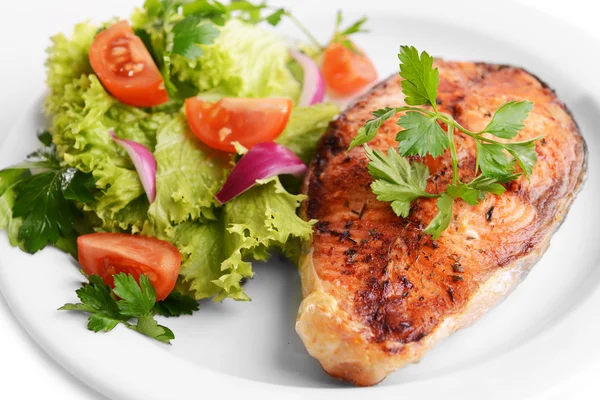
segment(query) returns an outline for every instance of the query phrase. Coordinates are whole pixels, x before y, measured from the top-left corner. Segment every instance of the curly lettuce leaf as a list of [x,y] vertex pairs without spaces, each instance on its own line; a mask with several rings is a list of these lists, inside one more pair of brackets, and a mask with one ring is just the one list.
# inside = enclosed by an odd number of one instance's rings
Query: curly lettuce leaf
[[204,223],[194,222],[186,222],[175,227],[174,242],[184,257],[180,271],[181,281],[177,289],[198,299],[211,298],[215,301],[221,301],[227,298],[244,301],[250,299],[241,286],[243,280],[253,277],[251,260],[266,260],[269,256],[268,249],[277,248],[287,252],[289,246],[294,245],[296,240],[305,240],[311,237],[313,222],[306,222],[296,215],[296,209],[305,196],[289,194],[283,187],[277,178],[270,178],[225,205],[221,219]]
[[45,109],[48,114],[58,112],[61,108],[63,102],[63,98],[68,90],[68,86],[75,79],[93,72],[89,62],[88,52],[98,29],[96,26],[86,23],[79,23],[75,27],[69,40],[64,34],[55,35],[51,39],[52,43],[51,47],[47,50],[48,57],[46,62],[47,70],[47,84],[50,89],[50,95],[46,98]]
[[220,33],[213,44],[201,46],[204,54],[194,61],[176,55],[172,56],[172,76],[183,83],[195,87],[198,93],[205,92],[216,94],[216,99],[220,96],[237,97],[267,97],[278,96],[298,99],[300,92],[300,84],[295,80],[287,66],[289,60],[288,45],[285,40],[275,33],[233,18],[220,28]]
[[129,203],[123,208],[110,216],[101,214],[105,218],[101,219],[95,213],[88,216],[88,219],[98,221],[92,224],[102,231],[112,232],[131,233],[135,234],[143,231],[144,225],[148,219],[148,215],[149,203],[146,195],[144,194]]
[[317,104],[307,107],[300,107],[293,110],[286,128],[276,141],[290,149],[301,159],[308,164],[314,155],[317,144],[330,122],[340,111],[337,105],[330,103],[328,104]]
[[[73,82],[73,98],[65,97],[61,112],[55,114],[50,130],[60,158],[68,165],[93,174],[97,186],[102,192],[95,203],[86,206],[86,210],[95,212],[105,224],[114,219],[115,214],[144,193],[143,188],[127,154],[111,139],[108,133],[109,128],[115,128],[120,137],[150,144],[147,136],[137,132],[132,135],[132,126],[136,123],[134,115],[143,111],[121,105],[107,93],[94,75],[84,76]],[[120,128],[126,124],[131,124],[124,133]]]
[[230,168],[229,157],[210,149],[202,144],[188,129],[185,115],[179,114],[159,129],[157,133],[157,145],[154,153],[157,164],[157,174],[156,178],[157,192],[156,200],[150,207],[148,215],[157,232],[172,238],[174,233],[172,226],[188,220],[216,220],[213,209],[216,204],[214,197],[224,182],[226,172]]
[[24,173],[22,170],[12,170],[9,169],[0,171],[0,230],[7,230],[9,241],[12,246],[17,246],[24,250],[24,245],[18,238],[20,228],[23,223],[22,218],[17,218],[13,217],[12,209],[15,203],[16,195],[15,189],[17,185]]
[[66,84],[59,110],[54,114],[50,130],[59,156],[65,164],[85,172],[92,172],[97,186],[101,191],[94,203],[85,206],[85,210],[94,212],[101,222],[101,226],[106,230],[127,230],[136,225],[139,230],[140,224],[130,218],[121,218],[130,214],[130,208],[139,216],[139,205],[129,206],[129,204],[144,196],[144,190],[130,158],[125,151],[112,140],[108,133],[109,128],[113,128],[119,137],[135,141],[153,149],[156,143],[156,132],[159,126],[164,125],[169,118],[165,113],[148,113],[140,109],[122,104],[106,92],[95,75],[83,75]]
[[188,222],[178,225],[175,229],[174,241],[183,256],[180,272],[181,280],[181,286],[185,287],[184,292],[189,294],[196,299],[212,298],[221,292],[221,288],[212,282],[222,277],[221,264],[225,257],[224,238],[225,231],[222,220],[218,220],[205,223],[193,222]]
[[302,195],[292,195],[285,190],[277,177],[262,181],[258,185],[226,204],[223,218],[226,227],[225,244],[225,251],[228,257],[221,265],[222,275],[219,279],[212,281],[222,289],[214,301],[220,301],[226,298],[232,298],[238,300],[245,300],[249,299],[240,285],[244,278],[251,278],[253,274],[251,264],[247,259],[266,260],[269,256],[268,249],[275,248],[286,249],[286,245],[291,239],[296,238],[306,240],[311,237],[313,222],[305,221],[296,215],[296,210],[306,197]]

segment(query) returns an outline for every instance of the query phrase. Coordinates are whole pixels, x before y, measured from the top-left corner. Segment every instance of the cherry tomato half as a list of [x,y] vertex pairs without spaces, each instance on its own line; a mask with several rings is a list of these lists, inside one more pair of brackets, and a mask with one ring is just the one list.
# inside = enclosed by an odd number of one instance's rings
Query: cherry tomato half
[[89,275],[98,274],[109,286],[114,286],[113,275],[121,273],[130,274],[138,281],[141,274],[146,274],[156,290],[157,301],[164,300],[174,288],[178,277],[181,261],[181,254],[175,246],[168,242],[154,238],[127,234],[109,233],[95,233],[81,236],[77,240],[79,261],[84,271]]
[[168,101],[168,96],[162,76],[148,51],[140,38],[135,35],[131,27],[127,21],[121,21],[99,33],[90,47],[89,56],[90,63],[94,71],[106,89],[116,98],[123,103],[139,107],[150,107],[159,105]]
[[262,99],[240,98],[225,98],[215,103],[209,103],[195,97],[186,99],[185,106],[188,123],[191,129],[198,138],[207,145],[213,148],[229,152],[236,152],[232,142],[236,141],[248,149],[259,143],[272,141],[283,132],[289,119],[293,104],[291,100],[282,98],[266,98]]
[[332,42],[324,52],[322,68],[322,72],[327,87],[334,95],[341,96],[350,96],[359,92],[377,79],[377,72],[372,62],[362,50],[355,46],[357,53],[347,47],[337,42]]

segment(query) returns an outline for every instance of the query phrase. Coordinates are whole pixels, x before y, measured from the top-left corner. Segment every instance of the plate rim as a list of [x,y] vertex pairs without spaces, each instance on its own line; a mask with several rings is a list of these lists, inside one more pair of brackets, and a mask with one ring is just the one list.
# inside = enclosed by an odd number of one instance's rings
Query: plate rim
[[[177,379],[179,387],[175,393],[170,385],[167,390],[154,386],[145,389],[139,384],[135,393],[131,392],[132,375],[129,370],[100,368],[94,371],[89,370],[85,365],[93,364],[94,356],[76,357],[65,353],[29,319],[23,304],[15,303],[14,286],[10,282],[4,260],[11,257],[1,256],[0,261],[0,291],[12,313],[33,339],[56,361],[76,377],[99,392],[117,399],[164,399],[195,392],[199,383],[199,371],[203,381],[215,386],[224,385],[232,396],[235,393],[246,394],[253,390],[262,391],[265,396],[274,397],[296,398],[308,394],[317,398],[328,398],[332,396],[332,389],[325,389],[294,387],[254,381],[206,369],[178,358],[177,363],[182,365],[172,377]],[[570,32],[565,36],[578,37],[578,45],[583,47],[582,42],[593,43],[597,49],[600,43],[580,28],[565,21],[533,8],[514,2],[510,2],[512,9],[519,9],[519,17],[522,22],[528,21],[524,14],[537,17],[536,25],[548,25],[564,27]],[[541,333],[538,346],[544,342],[550,341],[571,320],[595,304],[600,304],[600,295],[596,289],[565,318],[557,325]],[[135,340],[128,341],[122,337],[123,332],[115,331],[109,339],[103,338],[101,346],[105,350],[110,348],[114,343],[125,341],[134,345],[136,354],[143,354],[147,351],[155,351],[157,347],[148,341],[140,340],[136,335]],[[434,2],[443,11],[432,19],[446,20],[448,13],[456,12],[456,4],[464,5],[474,16],[478,13],[476,5],[482,5],[475,0],[463,0],[456,2],[450,7],[441,0],[431,0],[429,6]],[[394,392],[396,385],[335,391],[350,399],[359,398],[368,390],[370,395],[383,396]],[[0,148],[0,160],[7,151],[7,143],[13,142],[18,129],[30,113],[25,112],[11,128]],[[164,372],[146,370],[140,373],[133,373],[133,379],[144,382],[160,382],[165,380]],[[423,385],[428,384],[429,380],[403,384],[402,388],[405,395],[418,394]],[[445,385],[446,390],[450,392],[454,388],[460,390],[452,374],[435,380],[436,384]],[[496,360],[490,360],[485,363],[496,363],[500,367],[509,367],[511,353],[523,350],[521,345]],[[368,6],[379,12],[389,9],[390,2],[383,0],[371,0]],[[363,11],[365,6],[361,2],[352,0],[344,2],[344,7],[357,11]],[[0,238],[0,254],[10,254],[11,250],[6,241],[6,233],[1,233]],[[421,6],[412,3],[406,5],[405,13],[418,13]],[[332,1],[318,6],[323,10],[333,10],[340,1]],[[167,356],[168,352],[157,353],[158,359],[167,362],[173,357]],[[118,382],[109,387],[101,377],[111,376],[111,382]],[[597,322],[589,332],[600,331],[600,326]],[[502,398],[507,393],[496,393],[493,398]],[[273,4],[289,4],[289,1],[272,1]],[[481,22],[477,22],[479,29],[485,29]],[[494,18],[500,18],[503,12],[499,11]],[[564,381],[576,373],[573,370],[571,375],[564,377]],[[309,0],[304,3],[318,3],[317,1]],[[545,382],[558,383],[549,378]],[[467,373],[472,367],[460,372]],[[190,382],[183,386],[181,382]]]

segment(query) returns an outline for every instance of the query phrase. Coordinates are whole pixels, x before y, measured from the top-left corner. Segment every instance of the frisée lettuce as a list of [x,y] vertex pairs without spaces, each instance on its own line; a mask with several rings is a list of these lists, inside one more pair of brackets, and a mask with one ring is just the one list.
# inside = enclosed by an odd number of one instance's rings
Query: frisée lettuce
[[[302,84],[290,70],[289,44],[275,32],[258,25],[263,20],[276,25],[278,19],[263,15],[266,7],[245,2],[222,7],[215,2],[195,1],[183,7],[175,1],[149,0],[132,15],[132,26],[149,50],[164,77],[171,99],[167,105],[150,108],[139,108],[121,103],[106,90],[90,66],[89,49],[97,34],[109,25],[77,24],[69,38],[62,34],[53,37],[46,64],[49,92],[43,108],[50,119],[49,136],[44,143],[46,151],[56,158],[56,171],[68,171],[86,177],[90,197],[70,197],[53,183],[39,188],[48,199],[63,199],[73,211],[67,221],[61,212],[49,215],[30,214],[14,203],[26,188],[27,177],[44,165],[17,166],[0,172],[0,228],[8,231],[11,244],[33,253],[50,244],[76,255],[75,239],[78,234],[95,231],[143,234],[172,242],[183,256],[178,290],[197,299],[211,298],[216,301],[227,299],[250,300],[241,283],[253,276],[251,260],[266,260],[272,247],[285,250],[289,243],[310,238],[313,223],[297,217],[297,210],[304,196],[287,191],[277,177],[263,181],[222,207],[214,199],[236,161],[234,156],[207,147],[191,133],[182,106],[184,97],[197,96],[214,100],[224,97],[286,97],[298,101]],[[308,164],[320,136],[340,109],[330,103],[294,108],[285,130],[278,139]],[[150,205],[129,154],[108,135],[112,129],[118,138],[136,142],[148,148],[156,160],[156,200]],[[61,229],[50,235],[43,229],[48,223]],[[208,14],[206,4],[216,7]],[[31,246],[33,237],[39,245]]]
[[[75,25],[70,37],[60,34],[52,37],[46,60],[48,94],[43,107],[49,121],[48,133],[40,136],[41,150],[31,155],[25,162],[0,171],[0,230],[7,230],[10,244],[32,254],[50,244],[77,257],[77,236],[93,232],[109,232],[145,235],[171,242],[180,252],[182,259],[175,291],[163,302],[155,302],[156,296],[147,276],[137,282],[129,275],[119,276],[117,288],[108,287],[98,275],[92,275],[77,293],[81,303],[67,305],[61,309],[90,313],[88,329],[108,332],[119,324],[167,343],[175,337],[172,332],[155,321],[153,315],[173,316],[189,314],[196,309],[196,300],[251,300],[243,285],[244,281],[253,277],[252,260],[267,260],[271,249],[281,250],[283,254],[293,254],[299,242],[311,238],[313,221],[305,221],[296,214],[305,196],[298,193],[299,181],[289,176],[282,181],[277,177],[257,181],[256,185],[222,206],[215,198],[240,156],[219,151],[206,146],[190,130],[183,105],[186,98],[197,96],[212,103],[224,97],[255,98],[281,97],[291,99],[295,104],[284,131],[276,140],[307,164],[313,156],[318,140],[340,109],[334,104],[297,105],[302,88],[302,76],[292,73],[293,61],[289,53],[289,43],[274,31],[259,24],[263,21],[275,26],[288,13],[239,0],[228,5],[216,1],[198,0],[184,3],[173,0],[148,0],[131,16],[131,25],[158,67],[169,95],[169,102],[155,107],[140,108],[122,103],[106,89],[90,64],[90,48],[97,35],[117,20],[101,25],[82,23]],[[150,203],[129,154],[111,137],[110,132],[120,139],[135,142],[147,148],[156,162],[155,182],[156,198]],[[148,306],[133,313],[120,308],[139,300]],[[125,286],[131,298],[122,297]]]
[[204,52],[198,59],[190,60],[181,56],[173,57],[173,76],[181,82],[192,86],[205,97],[289,97],[297,102],[300,92],[300,83],[294,79],[287,65],[289,60],[288,45],[283,39],[271,31],[235,19],[229,21],[220,29],[220,33],[213,44],[202,46]]

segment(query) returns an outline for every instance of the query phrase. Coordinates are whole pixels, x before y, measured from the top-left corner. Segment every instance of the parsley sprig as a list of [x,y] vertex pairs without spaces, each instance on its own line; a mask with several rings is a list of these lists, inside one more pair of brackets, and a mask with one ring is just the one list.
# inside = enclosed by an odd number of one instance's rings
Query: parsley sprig
[[[334,32],[329,43],[339,43],[356,53],[360,52],[349,38],[352,34],[365,33],[370,32],[363,27],[367,21],[367,17],[363,17],[345,28],[342,27],[343,17],[341,10],[336,13],[336,20]],[[298,18],[294,16],[290,10],[282,8],[275,8],[271,14],[261,19],[266,21],[273,26],[277,26],[281,22],[284,17],[288,18],[308,39],[314,48],[317,56],[323,53],[328,45],[324,46],[321,43],[311,32]],[[267,9],[271,8],[263,3],[261,6]]]
[[96,275],[89,276],[89,281],[76,291],[77,295],[81,302],[74,304],[66,304],[58,309],[64,311],[76,311],[88,313],[88,330],[95,332],[111,332],[117,325],[121,324],[132,330],[164,343],[168,343],[176,337],[169,328],[158,324],[154,317],[156,315],[170,316],[190,315],[194,311],[198,310],[198,303],[194,300],[177,292],[173,292],[168,298],[161,302],[156,302],[156,292],[146,275],[140,275],[139,284],[133,276],[122,273],[114,276],[114,289],[106,285],[100,276]]
[[203,55],[203,45],[213,44],[220,33],[218,27],[224,25],[228,20],[235,18],[251,24],[266,22],[273,26],[278,25],[284,17],[290,18],[312,41],[318,43],[314,37],[289,10],[281,8],[272,8],[263,3],[255,4],[246,0],[232,1],[228,4],[215,0],[197,0],[193,1],[175,0],[146,0],[143,7],[150,19],[147,25],[136,29],[135,34],[139,36],[150,53],[162,73],[166,88],[171,98],[180,101],[196,94],[194,89],[179,81],[171,75],[172,60],[174,55],[182,56],[193,62]]
[[[303,32],[315,48],[315,57],[323,53],[325,48],[303,23],[289,9],[268,6],[265,2],[255,3],[245,0],[233,0],[228,4],[215,0],[146,0],[143,7],[149,18],[149,23],[135,30],[136,35],[142,40],[162,74],[165,82],[165,86],[174,105],[178,105],[183,100],[196,94],[194,88],[172,76],[171,72],[174,55],[185,57],[191,62],[195,62],[204,53],[203,46],[213,44],[219,35],[219,27],[224,25],[229,20],[235,18],[251,24],[267,23],[275,27],[287,18]],[[342,14],[338,11],[335,31],[331,42],[338,42],[355,52],[359,52],[347,37],[357,33],[367,32],[363,27],[367,19],[364,17],[345,28],[341,28]]]
[[35,253],[49,245],[58,245],[62,243],[62,247],[76,257],[76,247],[74,243],[78,234],[77,229],[86,229],[80,223],[82,219],[82,214],[76,203],[85,204],[94,202],[95,181],[91,173],[85,173],[74,168],[61,165],[49,133],[45,132],[38,137],[45,146],[39,150],[29,155],[26,161],[9,167],[4,171],[17,171],[19,175],[12,184],[16,196],[12,210],[12,217],[17,218],[22,218],[23,222],[19,229],[18,238],[24,250],[30,253]]
[[[363,144],[369,161],[368,169],[374,180],[371,186],[379,201],[389,202],[397,216],[407,217],[410,210],[410,203],[419,198],[437,198],[438,213],[423,231],[436,239],[449,227],[452,216],[452,207],[454,200],[461,199],[474,206],[489,193],[500,195],[506,190],[502,184],[516,179],[523,174],[529,178],[537,161],[535,142],[542,137],[520,142],[506,142],[514,137],[525,127],[524,122],[533,108],[533,103],[529,101],[511,101],[500,105],[486,127],[480,131],[470,131],[461,125],[450,115],[439,111],[436,102],[439,79],[438,69],[433,67],[434,58],[425,52],[419,53],[415,47],[401,46],[399,57],[402,88],[407,106],[381,109],[373,112],[374,118],[366,123],[351,142],[349,150]],[[410,164],[405,156],[427,156],[438,157],[449,148],[451,155],[453,172],[452,181],[442,194],[429,194],[425,190],[429,173],[425,164],[414,161]],[[454,139],[455,129],[475,140],[477,149],[476,172],[482,172],[469,183],[461,182],[458,171],[458,158]],[[404,113],[396,124],[403,128],[397,135],[398,149],[390,148],[387,154],[372,150],[365,144],[373,139],[386,121],[400,112]],[[446,132],[442,127],[442,123],[447,126]]]
[[146,0],[143,7],[151,21],[146,26],[135,29],[135,33],[141,39],[153,58],[163,76],[166,88],[171,98],[181,100],[192,94],[189,87],[171,77],[172,56],[180,55],[192,61],[203,54],[202,45],[213,43],[219,32],[215,24],[223,24],[224,20],[218,13],[214,13],[212,2],[204,1],[206,6],[195,13],[184,14],[182,10],[183,2],[176,0]]
[[364,28],[364,26],[367,21],[367,17],[362,17],[357,21],[345,28],[342,28],[343,18],[342,10],[338,10],[336,17],[336,21],[334,33],[332,40],[332,42],[341,44],[355,53],[359,53],[358,49],[356,48],[354,44],[349,38],[352,35],[360,33],[366,33],[370,31]]

